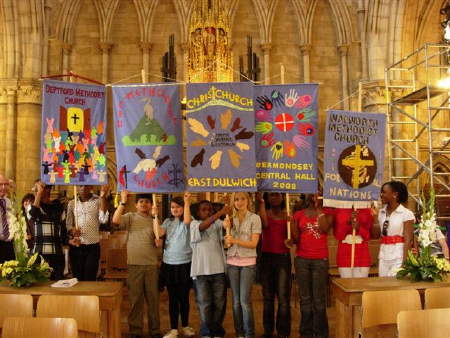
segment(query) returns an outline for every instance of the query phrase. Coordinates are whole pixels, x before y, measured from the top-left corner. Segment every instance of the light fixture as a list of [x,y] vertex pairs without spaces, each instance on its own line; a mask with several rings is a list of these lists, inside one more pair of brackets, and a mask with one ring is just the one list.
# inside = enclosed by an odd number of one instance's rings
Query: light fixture
[[449,77],[441,79],[437,82],[437,86],[440,88],[446,88],[444,89],[450,88],[450,77]]

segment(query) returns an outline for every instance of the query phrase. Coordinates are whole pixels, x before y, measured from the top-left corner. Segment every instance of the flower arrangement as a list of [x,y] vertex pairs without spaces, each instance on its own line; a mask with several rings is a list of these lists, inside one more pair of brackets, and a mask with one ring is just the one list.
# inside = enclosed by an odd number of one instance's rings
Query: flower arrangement
[[439,258],[431,254],[431,244],[437,240],[436,233],[438,226],[436,221],[435,204],[435,195],[434,191],[431,191],[428,203],[422,197],[421,204],[423,211],[420,223],[417,226],[416,232],[418,233],[419,250],[417,254],[416,254],[410,250],[402,266],[397,273],[396,277],[400,279],[403,278],[409,278],[414,281],[441,281],[450,271],[450,262],[444,258]]
[[39,261],[38,258],[38,252],[30,256],[26,241],[26,221],[21,211],[16,215],[13,208],[9,208],[7,212],[8,222],[10,226],[10,235],[14,242],[14,245],[16,260],[7,261],[0,265],[0,280],[7,280],[12,287],[26,287],[38,282],[48,281],[52,270],[46,261],[41,256]]

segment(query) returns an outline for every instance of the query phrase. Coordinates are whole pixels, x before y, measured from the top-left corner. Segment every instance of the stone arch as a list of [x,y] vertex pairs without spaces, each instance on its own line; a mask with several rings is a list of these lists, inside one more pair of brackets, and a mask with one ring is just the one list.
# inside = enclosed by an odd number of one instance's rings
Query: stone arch
[[180,29],[180,38],[182,43],[186,43],[187,41],[189,23],[192,9],[192,2],[190,6],[188,6],[184,0],[173,0],[175,8],[178,18]]
[[344,0],[329,0],[330,6],[334,15],[333,20],[336,26],[338,41],[338,45],[348,45],[352,42],[353,38],[352,26],[349,12]]
[[[432,11],[437,5],[441,9],[447,4],[447,0],[434,0],[432,1],[428,1],[424,2],[421,13],[423,14],[418,17],[418,26],[416,34],[415,41],[419,42],[419,46],[428,41],[423,41],[424,37],[425,29],[430,23],[432,20],[432,14],[438,14]],[[437,43],[439,41],[432,41]]]
[[158,3],[158,0],[144,1],[146,0],[134,0],[135,7],[138,15],[139,26],[140,32],[140,38],[141,42],[149,42],[151,39],[151,32],[152,28],[155,9]]
[[271,43],[272,37],[272,27],[274,15],[278,2],[278,0],[252,0],[255,8],[256,17],[260,28],[260,34],[261,32],[260,38],[263,43]]
[[58,15],[56,22],[56,28],[55,35],[56,39],[66,43],[73,43],[74,30],[73,28],[80,11],[81,5],[81,0],[74,0],[72,1],[64,1]]
[[317,4],[317,0],[306,1],[298,0],[291,0],[295,8],[299,25],[299,45],[310,45],[311,41],[312,28],[312,24],[315,10]]
[[4,74],[6,78],[13,78],[18,76],[19,71],[21,46],[20,43],[20,39],[19,15],[16,1],[12,0],[3,0],[1,8],[4,41],[3,39],[3,49],[4,55],[3,59],[4,65]]
[[116,11],[119,5],[120,1],[118,0],[107,0],[109,1],[101,0],[93,0],[98,16],[100,31],[100,41],[105,42],[110,42],[110,35],[112,22]]

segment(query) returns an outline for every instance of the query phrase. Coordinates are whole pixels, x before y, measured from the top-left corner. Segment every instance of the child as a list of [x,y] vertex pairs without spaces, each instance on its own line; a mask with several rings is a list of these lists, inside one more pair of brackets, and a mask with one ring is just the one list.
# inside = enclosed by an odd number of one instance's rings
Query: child
[[373,237],[377,238],[381,235],[381,241],[379,255],[379,277],[394,277],[397,271],[401,266],[409,251],[413,246],[413,224],[415,220],[414,214],[404,206],[408,199],[408,193],[406,185],[402,182],[398,181],[392,181],[382,184],[380,196],[384,207],[379,210],[372,208],[372,213],[375,218],[378,213],[378,224],[373,227]]
[[169,310],[171,330],[163,338],[172,338],[178,336],[178,318],[181,314],[182,327],[180,333],[184,336],[190,337],[195,335],[194,330],[188,326],[189,310],[189,293],[192,283],[190,276],[192,254],[192,250],[190,244],[190,233],[189,229],[191,221],[190,206],[190,194],[186,192],[184,195],[184,200],[180,197],[174,197],[171,201],[171,212],[172,216],[164,221],[162,225],[166,232],[163,262],[161,268],[161,275],[167,288],[169,296]]
[[272,337],[275,326],[274,318],[275,306],[275,297],[278,301],[276,320],[276,328],[278,337],[289,337],[291,324],[290,296],[291,290],[291,262],[290,249],[286,246],[287,234],[287,224],[288,216],[286,210],[286,203],[283,194],[276,192],[269,193],[257,193],[257,198],[259,205],[259,213],[261,218],[263,230],[262,235],[261,280],[264,302],[263,319],[264,333],[263,338],[268,338]]
[[205,200],[198,203],[197,220],[191,221],[190,231],[191,245],[193,252],[191,270],[191,276],[194,281],[194,288],[196,295],[196,299],[199,310],[201,323],[200,334],[203,337],[222,337],[226,334],[222,324],[224,319],[226,306],[225,258],[223,248],[223,223],[219,218],[229,212],[230,208],[226,205],[218,212],[213,214],[212,202]]
[[[251,338],[255,337],[255,329],[253,312],[251,298],[251,290],[255,279],[257,254],[256,249],[261,232],[261,220],[259,216],[249,211],[250,201],[250,194],[243,192],[233,193],[233,224],[226,224],[231,227],[231,234],[225,237],[226,246],[229,247],[227,254],[227,269],[233,296],[233,315],[235,331],[237,337],[245,337]],[[229,223],[228,218],[224,221]]]
[[[334,235],[338,241],[337,258],[337,263],[339,272],[341,278],[363,278],[368,277],[370,269],[371,261],[369,249],[369,242],[371,235],[373,223],[373,217],[369,208],[353,210],[348,208],[338,208],[330,210],[334,217]],[[352,269],[351,265],[352,237],[353,229],[355,229],[354,264]]]
[[328,281],[328,256],[327,233],[333,221],[332,215],[325,215],[318,194],[307,196],[308,204],[308,208],[296,212],[294,216],[296,225],[292,229],[292,234],[295,242],[297,242],[297,249],[295,261],[296,278],[300,295],[301,322],[300,327],[300,333],[301,337],[315,337],[328,338],[328,322],[327,318],[326,305]]
[[[122,216],[128,197],[128,191],[121,191],[121,202],[113,216],[113,224],[121,226],[120,228],[128,230],[127,249],[128,277],[127,283],[128,287],[128,294],[131,308],[128,318],[130,333],[133,338],[142,337],[143,333],[143,313],[144,297],[147,303],[148,313],[148,324],[150,333],[150,337],[157,338],[161,337],[160,332],[159,307],[158,270],[158,251],[157,247],[160,243],[156,240],[153,228],[153,221],[151,213],[156,216],[156,206],[152,206],[152,194],[140,194],[136,195],[136,208],[137,212],[129,212]],[[164,234],[164,229],[160,227],[159,231],[161,236]]]

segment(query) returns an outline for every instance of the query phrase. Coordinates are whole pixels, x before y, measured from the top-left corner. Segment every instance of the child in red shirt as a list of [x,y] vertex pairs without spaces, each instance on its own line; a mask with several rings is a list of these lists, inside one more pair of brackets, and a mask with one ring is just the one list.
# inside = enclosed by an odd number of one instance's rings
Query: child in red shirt
[[[368,243],[371,236],[371,229],[373,225],[373,218],[370,208],[353,210],[345,208],[337,208],[332,210],[334,217],[334,235],[338,241],[337,262],[341,278],[361,278],[368,277],[371,261]],[[356,238],[354,262],[354,269],[351,268],[351,246],[353,227],[355,230]]]
[[327,296],[328,272],[328,256],[327,233],[332,223],[332,215],[325,214],[322,208],[322,199],[319,199],[319,194],[307,196],[308,207],[295,213],[294,218],[296,226],[293,229],[292,233],[294,240],[297,244],[297,249],[295,261],[296,277],[300,295],[301,320],[300,327],[300,333],[301,337],[315,337],[328,338],[328,323],[326,310]]

